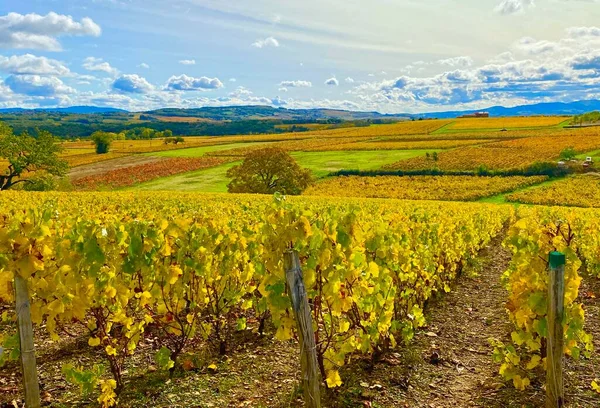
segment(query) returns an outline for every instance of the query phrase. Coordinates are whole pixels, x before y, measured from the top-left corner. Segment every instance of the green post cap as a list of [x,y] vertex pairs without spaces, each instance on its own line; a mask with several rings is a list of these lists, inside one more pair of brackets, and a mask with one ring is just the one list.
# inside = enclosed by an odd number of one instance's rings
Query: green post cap
[[565,265],[566,261],[566,259],[565,254],[561,253],[561,252],[554,251],[549,253],[549,263],[551,268],[557,268],[557,267]]

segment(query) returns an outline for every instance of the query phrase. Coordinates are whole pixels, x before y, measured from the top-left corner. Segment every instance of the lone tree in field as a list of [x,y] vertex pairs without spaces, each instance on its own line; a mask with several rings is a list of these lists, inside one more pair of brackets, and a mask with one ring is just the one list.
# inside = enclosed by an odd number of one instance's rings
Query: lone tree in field
[[227,176],[233,179],[228,185],[228,191],[232,193],[248,193],[271,194],[277,192],[290,195],[298,195],[312,183],[312,177],[310,170],[301,168],[287,152],[279,148],[273,147],[256,150],[247,155],[242,164],[228,169]]
[[568,147],[561,151],[560,155],[560,159],[566,161],[568,161],[575,158],[577,154],[574,148],[575,147]]
[[91,136],[92,141],[96,144],[96,154],[104,154],[108,152],[113,141],[119,137],[114,133],[99,131],[95,131]]
[[0,191],[9,189],[20,183],[34,183],[33,172],[44,173],[54,176],[64,176],[69,168],[66,161],[60,159],[58,155],[62,149],[56,138],[48,132],[40,131],[35,138],[25,133],[19,136],[14,135],[11,128],[4,124],[0,123],[0,161],[8,161],[8,168],[0,170]]

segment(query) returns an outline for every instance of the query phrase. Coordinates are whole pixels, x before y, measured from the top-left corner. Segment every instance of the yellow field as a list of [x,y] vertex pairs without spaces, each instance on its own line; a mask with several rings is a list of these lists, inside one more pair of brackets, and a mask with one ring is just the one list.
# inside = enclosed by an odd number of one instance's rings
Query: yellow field
[[476,147],[468,147],[440,153],[438,160],[434,161],[423,156],[389,165],[387,168],[409,170],[437,168],[444,170],[473,170],[483,166],[489,169],[517,169],[526,167],[536,162],[552,162],[557,160],[561,151],[569,147],[574,147],[576,151],[581,153],[600,149],[600,136],[597,130],[574,132],[570,129],[563,131],[563,136],[544,136],[518,139],[487,144]]
[[[564,121],[565,117],[519,117],[515,118],[486,118],[410,121],[390,124],[330,129],[319,129],[306,132],[293,132],[280,134],[184,137],[185,142],[177,145],[164,143],[163,139],[147,140],[132,140],[114,141],[111,150],[112,156],[98,156],[93,153],[93,145],[90,141],[65,142],[63,155],[73,167],[127,155],[248,142],[265,142],[289,151],[339,151],[445,149],[455,149],[440,153],[437,161],[420,157],[392,164],[388,168],[409,170],[435,168],[446,170],[475,170],[482,166],[491,169],[505,169],[522,168],[540,161],[555,161],[563,149],[571,146],[581,153],[600,148],[600,128],[565,129],[555,126]],[[208,153],[215,156],[242,156],[259,147],[250,147],[240,144],[240,148]],[[505,126],[508,131],[500,131]]]
[[543,187],[531,189],[511,194],[506,197],[508,201],[532,204],[555,206],[571,206],[593,208],[600,208],[600,175],[597,174],[593,175],[585,175],[564,179]]
[[523,117],[489,118],[468,118],[458,119],[447,128],[454,130],[465,129],[492,129],[538,127],[555,126],[569,119],[568,117],[545,116],[540,116],[538,117]]
[[543,182],[547,177],[487,177],[465,176],[390,176],[364,177],[350,176],[348,177],[335,177],[316,184],[305,191],[304,195],[343,197],[384,198],[419,200],[471,201]]
[[59,155],[62,157],[67,157],[79,155],[95,153],[95,149],[92,147],[88,147],[90,148],[68,148],[64,149],[62,153]]
[[447,140],[431,139],[433,140],[405,141],[387,141],[371,140],[365,142],[361,141],[350,143],[344,143],[333,145],[325,143],[315,146],[302,148],[301,151],[325,151],[346,150],[350,151],[355,150],[408,150],[431,149],[448,149],[466,146],[476,145],[494,142],[497,140],[491,139],[481,139]]

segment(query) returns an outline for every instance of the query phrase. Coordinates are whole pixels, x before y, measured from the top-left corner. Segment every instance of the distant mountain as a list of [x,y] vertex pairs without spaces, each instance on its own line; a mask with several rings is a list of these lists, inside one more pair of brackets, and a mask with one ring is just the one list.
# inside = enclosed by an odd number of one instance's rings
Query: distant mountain
[[585,100],[565,103],[559,102],[541,103],[511,107],[495,106],[483,109],[462,111],[434,112],[412,115],[412,117],[435,118],[452,118],[463,115],[482,111],[487,112],[493,117],[510,116],[554,115],[575,115],[597,110],[600,110],[600,100]]
[[[364,112],[322,108],[310,109],[289,109],[285,108],[259,105],[219,107],[206,107],[189,109],[173,108],[166,108],[142,112],[142,120],[155,121],[160,121],[166,117],[189,118],[211,122],[226,122],[274,120],[300,122],[329,121],[340,121],[371,120],[387,121],[407,120],[413,118],[452,118],[466,114],[483,111],[488,112],[492,117],[507,116],[557,115],[575,115],[600,109],[600,100],[585,100],[565,103],[557,102],[541,103],[511,107],[496,106],[477,110],[430,112],[415,114],[402,113],[394,114],[383,114],[376,112]],[[130,113],[125,110],[108,107],[84,106],[75,106],[64,108],[44,108],[34,109],[12,108],[0,109],[0,114],[21,113],[30,113],[101,114],[122,113]]]
[[276,108],[269,106],[258,105],[254,106],[207,107],[190,109],[168,108],[144,112],[145,115],[163,117],[177,117],[198,118],[216,121],[265,120],[275,120],[308,121],[333,119],[338,120],[363,120],[370,119],[407,120],[410,115],[403,114],[397,115],[393,114],[389,115],[376,112],[364,112],[330,109],[298,109]]
[[216,121],[261,120],[272,119],[302,121],[326,120],[330,119],[343,120],[404,120],[408,118],[452,118],[466,114],[484,111],[495,117],[504,116],[560,115],[574,115],[600,109],[600,100],[585,100],[565,103],[559,102],[541,103],[511,107],[496,106],[477,110],[434,112],[415,114],[402,113],[394,114],[383,114],[376,112],[365,112],[329,109],[296,109],[276,108],[269,106],[243,106],[221,107],[207,107],[192,109],[167,108],[144,112],[145,115],[164,117],[193,117]]
[[10,108],[0,109],[0,113],[13,113],[36,112],[61,113],[74,114],[93,114],[116,113],[127,113],[128,111],[121,109],[107,107],[85,106],[72,106],[74,107],[58,108],[40,108],[32,109],[14,108]]

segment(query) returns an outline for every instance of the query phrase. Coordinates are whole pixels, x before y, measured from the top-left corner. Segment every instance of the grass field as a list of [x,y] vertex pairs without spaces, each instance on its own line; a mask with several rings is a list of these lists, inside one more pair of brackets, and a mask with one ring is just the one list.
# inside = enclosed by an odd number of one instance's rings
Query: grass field
[[600,162],[600,150],[597,150],[593,151],[577,155],[576,158],[580,160],[585,160],[587,156],[588,157],[593,157],[591,158],[595,161],[593,162]]
[[552,179],[530,186],[521,187],[514,190],[509,193],[504,193],[480,199],[479,202],[497,204],[502,204],[511,203],[517,205],[521,204],[519,203],[512,202],[507,199],[507,195],[518,193],[539,189],[548,187],[562,179],[558,178],[556,179]]
[[229,180],[226,175],[228,169],[240,163],[234,162],[203,170],[196,171],[163,178],[144,183],[139,184],[127,190],[162,191],[188,191],[218,193],[227,192],[227,184]]
[[[393,163],[401,160],[425,155],[425,150],[412,150],[390,151],[358,151],[304,152],[295,152],[291,153],[300,166],[310,169],[316,178],[321,178],[332,172],[344,169],[373,170],[379,168],[383,165]],[[226,192],[229,180],[226,176],[227,170],[240,162],[234,162],[212,168],[159,179],[149,182],[140,184],[133,188],[137,190],[167,190],[211,192]],[[204,148],[163,152],[167,154],[184,153],[188,150],[194,150],[197,155],[201,155],[200,151]],[[430,153],[436,150],[426,150]],[[211,147],[222,147],[224,145]]]
[[363,170],[373,170],[381,168],[384,165],[407,159],[421,156],[425,156],[426,152],[431,153],[438,150],[382,150],[380,151],[336,151],[314,152],[295,152],[291,153],[300,166],[311,169],[316,178],[323,177],[330,173],[344,169]]
[[[131,140],[115,142],[110,155],[138,155],[151,159],[192,159],[208,156],[222,157],[225,161],[240,160],[251,151],[264,146],[273,146],[288,151],[300,166],[310,169],[316,178],[320,179],[337,170],[374,170],[384,168],[406,170],[438,169],[452,171],[460,170],[473,172],[482,167],[490,169],[520,169],[538,162],[555,162],[564,148],[573,146],[583,159],[590,155],[600,164],[600,135],[597,129],[562,129],[567,120],[563,117],[519,117],[515,118],[463,119],[420,121],[280,134],[213,137],[186,137],[184,145],[165,145],[161,140]],[[174,190],[212,192],[225,192],[229,181],[225,172],[235,164],[229,163],[210,168],[177,174],[140,183],[137,188],[141,190]],[[91,150],[90,141],[65,143],[67,159],[71,165],[85,167],[102,158],[92,153],[80,154]],[[487,199],[497,203],[505,202],[505,196],[500,195]],[[440,153],[437,160],[425,156],[434,152]],[[110,166],[112,162],[108,161],[102,168]]]

